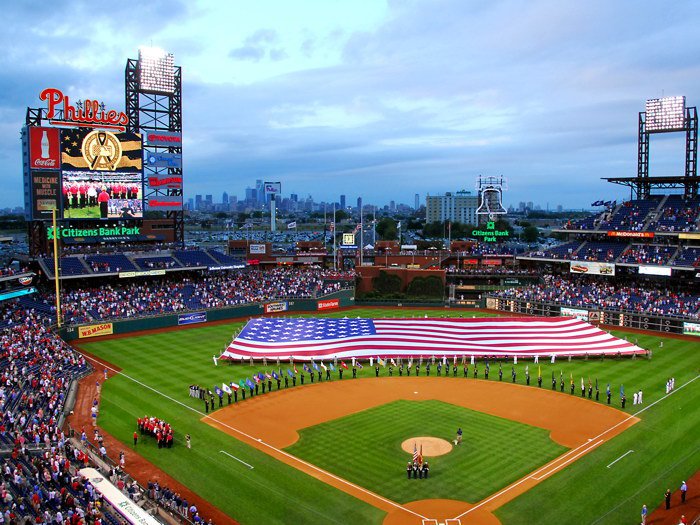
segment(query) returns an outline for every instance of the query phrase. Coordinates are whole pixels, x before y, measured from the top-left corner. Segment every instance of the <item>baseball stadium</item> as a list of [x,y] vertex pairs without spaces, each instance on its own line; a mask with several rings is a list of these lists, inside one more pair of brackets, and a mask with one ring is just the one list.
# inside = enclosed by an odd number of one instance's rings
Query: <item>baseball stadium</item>
[[[478,223],[461,237],[454,225],[440,246],[375,238],[375,224],[360,213],[356,219],[276,232],[275,203],[282,189],[277,180],[263,184],[271,205],[270,224],[250,225],[216,245],[191,238],[183,200],[182,72],[171,54],[146,47],[124,67],[124,110],[107,107],[97,98],[77,102],[72,94],[52,87],[41,91],[21,130],[28,254],[8,261],[1,272],[2,380],[2,515],[8,523],[133,524],[374,524],[379,525],[618,524],[644,521],[655,524],[700,523],[700,447],[700,202],[697,172],[697,111],[680,96],[640,102],[638,173],[607,180],[630,189],[629,201],[597,200],[590,215],[561,223],[555,245],[530,247],[516,243],[502,201],[503,179],[479,178]],[[660,133],[686,134],[685,173],[655,178],[649,172],[649,144]]]

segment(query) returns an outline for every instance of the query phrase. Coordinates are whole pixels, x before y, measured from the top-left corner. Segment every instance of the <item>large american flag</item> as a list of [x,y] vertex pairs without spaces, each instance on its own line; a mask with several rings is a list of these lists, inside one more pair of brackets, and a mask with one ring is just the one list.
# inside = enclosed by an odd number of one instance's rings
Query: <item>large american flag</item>
[[516,318],[407,318],[401,319],[327,318],[259,318],[250,320],[223,353],[221,358],[292,358],[298,360],[308,360],[328,358],[408,357],[413,356],[527,356],[624,354],[643,353],[643,349],[576,318],[560,317],[547,318],[533,317]]

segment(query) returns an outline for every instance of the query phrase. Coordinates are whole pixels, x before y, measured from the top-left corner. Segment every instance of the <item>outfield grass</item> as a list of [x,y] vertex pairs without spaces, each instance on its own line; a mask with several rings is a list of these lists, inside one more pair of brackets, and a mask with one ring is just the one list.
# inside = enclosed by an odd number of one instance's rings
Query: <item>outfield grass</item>
[[[299,441],[285,450],[344,478],[400,503],[423,499],[452,499],[474,502],[484,498],[565,452],[567,448],[553,442],[546,430],[482,413],[436,400],[422,401],[400,400],[301,430]],[[401,444],[407,437],[429,435],[451,441],[459,424],[463,430],[463,443],[446,455],[430,458],[430,480],[410,481],[406,478],[405,466],[411,455],[402,450]]]
[[[100,424],[129,448],[136,418],[145,414],[163,417],[174,425],[177,442],[188,432],[194,438],[191,452],[182,447],[162,451],[144,439],[138,446],[140,453],[242,523],[381,523],[384,513],[293,469],[199,421],[204,403],[188,396],[190,383],[210,387],[246,377],[264,367],[213,365],[212,355],[219,355],[242,323],[229,323],[83,344],[84,349],[120,367],[125,375],[112,378],[103,385]],[[641,415],[642,422],[542,483],[496,512],[503,523],[592,523],[605,516],[599,523],[621,523],[637,516],[643,502],[653,508],[668,484],[672,489],[700,467],[700,455],[696,437],[700,428],[700,379]],[[655,349],[653,359],[594,359],[542,364],[543,388],[551,385],[551,374],[573,375],[578,387],[581,377],[599,380],[602,402],[606,383],[610,381],[615,405],[619,407],[619,388],[623,383],[629,399],[633,390],[643,389],[646,406],[663,397],[666,378],[675,375],[677,387],[697,376],[700,365],[700,344],[665,338],[664,349],[658,349],[660,338],[629,333],[628,338],[643,347]],[[375,317],[435,316],[437,311],[371,309],[353,310],[352,316]],[[534,389],[536,373],[532,361],[517,364],[518,382],[524,382],[524,367],[529,364]],[[256,466],[253,471],[219,453],[222,449]],[[609,470],[605,466],[630,448],[636,450]],[[395,467],[397,483],[406,480],[400,463]],[[358,375],[370,377],[375,373],[366,366]],[[626,411],[632,413],[639,409],[628,402]],[[477,476],[481,468],[477,461],[472,469]],[[444,311],[444,315],[460,315],[460,311]],[[498,380],[492,369],[491,380]],[[345,316],[342,311],[332,316]]]

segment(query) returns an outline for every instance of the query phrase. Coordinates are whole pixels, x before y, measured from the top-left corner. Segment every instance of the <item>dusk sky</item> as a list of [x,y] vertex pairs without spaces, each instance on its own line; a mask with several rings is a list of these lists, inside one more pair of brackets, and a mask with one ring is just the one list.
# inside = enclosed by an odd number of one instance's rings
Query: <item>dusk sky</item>
[[[239,196],[258,179],[282,182],[283,194],[332,201],[345,193],[350,204],[361,194],[368,203],[385,204],[391,199],[413,205],[413,196],[474,189],[477,175],[502,175],[509,181],[504,204],[532,201],[546,207],[587,208],[593,200],[629,198],[629,190],[601,181],[602,176],[636,176],[637,116],[647,98],[685,94],[688,106],[700,105],[700,6],[697,2],[599,1],[526,1],[410,0],[186,1],[100,3],[58,0],[51,2],[9,2],[4,5],[0,69],[0,208],[23,204],[20,132],[27,107],[43,107],[38,95],[44,87],[58,87],[73,99],[101,99],[109,108],[124,109],[124,69],[127,58],[137,58],[139,45],[154,45],[173,53],[183,72],[184,171],[185,199],[210,192],[219,203],[223,191]],[[680,133],[652,136],[650,175],[683,175],[685,135]]]

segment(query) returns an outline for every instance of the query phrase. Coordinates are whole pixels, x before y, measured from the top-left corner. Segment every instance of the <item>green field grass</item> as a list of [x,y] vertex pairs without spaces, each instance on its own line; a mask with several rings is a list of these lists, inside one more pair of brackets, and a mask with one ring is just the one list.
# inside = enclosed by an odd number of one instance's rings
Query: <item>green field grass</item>
[[[242,324],[233,322],[83,344],[83,348],[122,369],[123,373],[104,383],[99,424],[128,447],[137,417],[147,414],[161,417],[173,423],[179,442],[186,433],[193,435],[193,450],[177,447],[163,451],[145,440],[138,447],[141,454],[242,523],[381,523],[385,513],[275,460],[200,422],[203,403],[188,396],[190,384],[212,386],[249,376],[263,367],[213,365],[212,355],[219,355]],[[700,467],[700,451],[695,437],[700,429],[700,379],[640,415],[642,422],[574,463],[496,512],[503,523],[563,523],[602,523],[617,524],[637,516],[642,503],[655,507],[668,484],[672,489]],[[546,388],[553,374],[573,375],[578,385],[581,377],[599,380],[604,400],[604,386],[610,381],[615,405],[619,406],[619,387],[623,383],[627,393],[643,388],[646,406],[662,398],[666,379],[674,375],[677,387],[697,377],[700,366],[700,343],[665,338],[663,349],[658,349],[661,339],[655,336],[616,333],[655,351],[652,359],[593,359],[541,364]],[[371,309],[353,310],[352,316],[376,317],[435,316],[437,311]],[[523,383],[526,364],[534,377],[534,363],[521,361],[516,367],[519,382]],[[222,449],[255,466],[253,471],[219,453]],[[636,451],[607,470],[606,465],[631,448]],[[481,479],[478,463],[464,475]],[[365,366],[359,376],[374,376],[374,371]],[[397,468],[397,483],[405,480],[400,464]],[[626,411],[633,414],[638,408],[628,403]],[[498,380],[492,369],[491,380]],[[338,311],[335,316],[348,315]]]
[[[455,499],[475,503],[565,452],[567,448],[552,442],[548,431],[435,400],[425,401],[400,400],[302,430],[299,441],[285,450],[342,477],[395,501],[403,503],[427,498]],[[406,477],[405,466],[411,455],[402,450],[401,445],[407,437],[424,435],[429,428],[429,435],[451,441],[459,424],[463,430],[463,443],[446,455],[430,458],[430,478],[419,483],[409,482]]]

